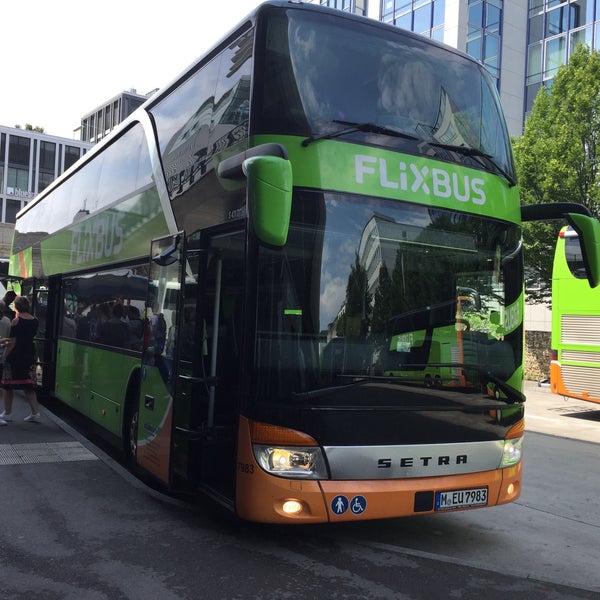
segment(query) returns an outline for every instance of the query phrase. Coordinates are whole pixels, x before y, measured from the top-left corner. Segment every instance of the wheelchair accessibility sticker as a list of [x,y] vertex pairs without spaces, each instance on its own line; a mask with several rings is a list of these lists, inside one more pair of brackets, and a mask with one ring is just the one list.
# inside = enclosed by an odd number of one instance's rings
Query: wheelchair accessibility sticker
[[367,503],[366,499],[363,495],[358,495],[354,497],[349,501],[347,497],[343,495],[338,495],[331,501],[331,509],[334,514],[338,515],[342,515],[349,509],[355,515],[360,515],[366,511]]

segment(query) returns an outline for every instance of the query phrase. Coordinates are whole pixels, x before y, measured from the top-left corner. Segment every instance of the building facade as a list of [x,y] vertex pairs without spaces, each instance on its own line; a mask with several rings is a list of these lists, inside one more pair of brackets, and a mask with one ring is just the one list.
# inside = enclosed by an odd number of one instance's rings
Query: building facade
[[559,67],[566,63],[577,44],[584,43],[593,49],[600,50],[600,0],[319,0],[314,2],[365,15],[435,39],[467,53],[481,61],[496,79],[510,134],[514,136],[521,136],[526,115],[530,112],[536,95],[542,87],[549,87]]
[[93,144],[49,135],[40,132],[0,126],[0,257],[6,257],[10,250],[13,228],[17,214],[24,206],[81,157]]
[[82,117],[79,132],[81,141],[95,143],[99,141],[108,134],[119,124],[145,102],[153,92],[145,95],[138,94],[135,89],[129,91],[123,92],[112,98]]

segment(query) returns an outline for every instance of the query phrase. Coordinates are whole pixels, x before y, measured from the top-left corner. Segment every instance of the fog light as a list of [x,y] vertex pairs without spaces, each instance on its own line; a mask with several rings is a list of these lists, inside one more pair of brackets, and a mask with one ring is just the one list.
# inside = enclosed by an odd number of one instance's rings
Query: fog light
[[283,512],[291,515],[295,514],[299,514],[303,509],[301,501],[291,499],[284,501],[282,508]]
[[512,496],[514,494],[515,488],[514,484],[512,483],[511,482],[507,488],[507,494],[508,496]]

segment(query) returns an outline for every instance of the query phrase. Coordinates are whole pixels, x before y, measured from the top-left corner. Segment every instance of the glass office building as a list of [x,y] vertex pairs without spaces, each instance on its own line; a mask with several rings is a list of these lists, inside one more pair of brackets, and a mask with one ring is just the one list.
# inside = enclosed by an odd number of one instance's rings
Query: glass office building
[[600,0],[332,0],[321,0],[320,3],[371,17],[441,41],[471,55],[481,61],[492,75],[496,78],[510,133],[515,136],[521,135],[525,117],[531,109],[536,95],[543,86],[548,87],[560,66],[566,63],[577,44],[583,43],[596,50],[600,50]]

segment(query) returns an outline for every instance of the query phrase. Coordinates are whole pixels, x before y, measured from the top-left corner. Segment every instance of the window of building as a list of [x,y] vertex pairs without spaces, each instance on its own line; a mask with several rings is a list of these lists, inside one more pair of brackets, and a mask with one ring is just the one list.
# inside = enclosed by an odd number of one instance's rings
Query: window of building
[[569,56],[579,44],[585,44],[588,48],[592,48],[592,25],[570,32],[569,52]]
[[443,40],[443,29],[445,14],[445,0],[384,0],[381,9],[381,19],[383,22],[390,23],[402,28],[436,39]]
[[333,8],[350,12],[361,15],[366,15],[367,4],[368,0],[320,0],[320,4],[326,6]]
[[11,167],[9,167],[7,173],[7,187],[13,189],[13,190],[17,189],[23,191],[28,191],[29,185],[29,169],[22,169]]
[[66,145],[65,148],[65,167],[64,165],[65,170],[71,166],[79,159],[80,155],[80,149],[77,147]]
[[543,40],[544,35],[544,14],[538,14],[529,18],[529,42],[532,43]]
[[39,165],[40,169],[42,169],[54,172],[55,167],[56,149],[56,144],[50,142],[42,141],[40,143],[40,160]]
[[544,78],[549,79],[554,77],[560,66],[566,64],[567,39],[565,34],[561,36],[553,38],[546,41],[545,48],[544,73]]
[[467,46],[466,50],[469,55],[484,63],[488,71],[497,79],[499,78],[500,68],[501,29],[503,0],[469,0],[469,15],[467,41]]
[[443,27],[445,20],[445,1],[437,1],[433,2],[433,19],[432,24],[434,29],[438,27]]
[[543,47],[541,43],[537,43],[529,46],[528,50],[527,73],[527,85],[541,82],[542,78],[542,49]]
[[552,36],[566,32],[569,28],[569,24],[570,6],[560,6],[551,11],[548,12],[546,18],[546,36]]
[[483,54],[483,33],[481,29],[469,26],[468,30],[466,52],[471,56],[480,60]]
[[112,109],[112,105],[108,105],[105,109],[105,127],[107,131],[109,131],[113,128]]
[[5,217],[4,221],[7,223],[15,223],[17,214],[21,209],[24,205],[23,201],[9,198],[6,199],[5,212]]
[[38,193],[46,189],[55,178],[53,173],[40,172],[38,182]]
[[483,28],[483,22],[484,2],[482,1],[470,0],[469,5],[469,16],[468,20],[469,24],[473,26],[477,26]]
[[431,28],[432,6],[431,2],[419,7],[414,10],[413,21],[413,31],[418,33],[422,33],[428,35]]
[[9,139],[9,164],[28,166],[30,161],[30,138],[13,135],[11,135]]

